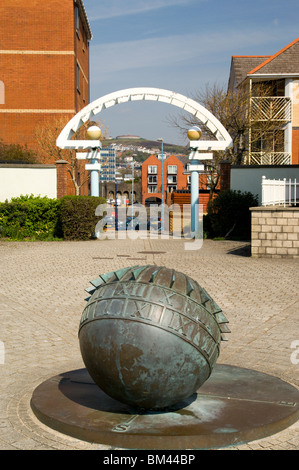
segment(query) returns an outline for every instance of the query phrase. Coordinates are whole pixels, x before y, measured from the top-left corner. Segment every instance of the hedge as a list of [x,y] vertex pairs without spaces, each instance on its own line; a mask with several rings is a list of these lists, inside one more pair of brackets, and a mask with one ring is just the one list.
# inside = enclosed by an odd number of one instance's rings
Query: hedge
[[85,196],[66,196],[60,199],[51,199],[47,197],[37,197],[30,195],[14,198],[9,202],[0,203],[0,237],[18,240],[30,239],[35,240],[51,240],[55,239],[78,240],[86,240],[92,237],[98,219],[95,215],[95,210],[98,205],[106,202],[104,198],[100,198]]
[[106,199],[92,196],[64,196],[60,201],[60,227],[63,238],[67,240],[86,240],[93,237],[96,224],[99,219],[95,216],[95,212],[97,205],[106,203]]
[[204,229],[210,239],[218,237],[243,240],[250,240],[251,236],[251,212],[248,208],[258,206],[258,197],[249,192],[244,192],[232,190],[226,190],[220,192],[216,198],[208,204],[208,212],[204,219]]

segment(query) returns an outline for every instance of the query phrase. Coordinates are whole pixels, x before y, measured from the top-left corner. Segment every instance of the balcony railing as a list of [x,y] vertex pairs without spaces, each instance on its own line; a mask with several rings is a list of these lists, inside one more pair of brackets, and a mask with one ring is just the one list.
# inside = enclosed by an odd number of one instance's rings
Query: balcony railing
[[292,103],[290,98],[286,97],[251,97],[251,121],[277,121],[286,122],[291,121],[292,117]]
[[287,152],[250,152],[245,157],[245,164],[252,165],[291,165],[291,153]]

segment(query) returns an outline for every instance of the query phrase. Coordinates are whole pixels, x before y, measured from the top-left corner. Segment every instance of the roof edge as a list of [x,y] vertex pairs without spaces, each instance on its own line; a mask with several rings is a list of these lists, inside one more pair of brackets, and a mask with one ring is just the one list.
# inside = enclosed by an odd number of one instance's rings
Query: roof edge
[[92,33],[90,25],[86,11],[83,1],[84,0],[75,0],[76,5],[78,5],[79,9],[81,12],[84,19],[85,24],[88,34],[88,39],[91,40],[93,36]]
[[273,56],[270,55],[233,55],[232,58],[269,58]]
[[275,54],[271,56],[264,62],[252,70],[253,71],[248,72],[248,75],[254,74],[255,72],[259,70],[263,67],[269,63],[274,59],[284,52],[292,46],[299,41],[299,38],[296,38],[296,39],[279,51]]

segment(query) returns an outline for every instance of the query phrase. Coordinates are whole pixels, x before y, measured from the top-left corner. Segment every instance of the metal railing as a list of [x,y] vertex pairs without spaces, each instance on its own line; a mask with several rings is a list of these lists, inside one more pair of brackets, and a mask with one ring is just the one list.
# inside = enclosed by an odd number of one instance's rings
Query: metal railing
[[262,206],[277,205],[283,205],[284,207],[287,205],[294,205],[296,206],[299,201],[299,182],[295,179],[293,180],[284,178],[283,180],[267,179],[264,175],[262,178]]
[[291,99],[288,97],[251,97],[251,120],[254,121],[279,121],[286,122],[292,120],[292,112]]
[[260,151],[262,152],[251,152],[245,155],[245,163],[251,165],[291,165],[291,153],[287,152],[266,152]]

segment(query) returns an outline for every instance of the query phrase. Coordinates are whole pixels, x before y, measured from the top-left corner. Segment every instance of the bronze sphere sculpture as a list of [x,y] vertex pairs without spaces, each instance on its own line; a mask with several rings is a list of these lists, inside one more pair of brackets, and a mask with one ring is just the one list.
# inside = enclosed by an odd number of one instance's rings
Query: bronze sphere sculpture
[[149,265],[130,267],[102,275],[98,279],[91,281],[92,287],[87,289],[91,295],[82,314],[78,335],[82,357],[87,370],[94,381],[107,395],[119,401],[141,409],[154,410],[165,409],[190,397],[209,378],[220,352],[220,343],[223,338],[223,333],[230,332],[226,325],[228,321],[218,306],[198,283],[185,274],[162,266]]

